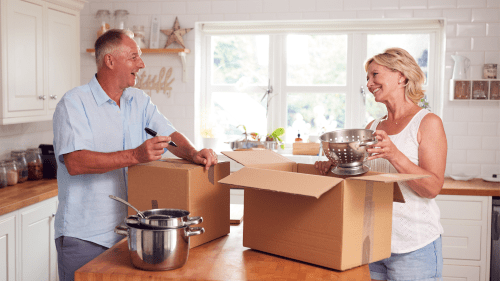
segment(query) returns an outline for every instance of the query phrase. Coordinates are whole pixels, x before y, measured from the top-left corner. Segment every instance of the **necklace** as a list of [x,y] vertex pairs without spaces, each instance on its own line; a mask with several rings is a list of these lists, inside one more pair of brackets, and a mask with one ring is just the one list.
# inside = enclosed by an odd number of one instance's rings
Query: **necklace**
[[[404,116],[397,119],[394,119],[393,121],[397,126],[398,124],[398,120],[402,120],[411,114],[412,113],[409,113],[405,115]],[[386,115],[385,118],[382,119],[382,121],[388,121],[388,115]]]

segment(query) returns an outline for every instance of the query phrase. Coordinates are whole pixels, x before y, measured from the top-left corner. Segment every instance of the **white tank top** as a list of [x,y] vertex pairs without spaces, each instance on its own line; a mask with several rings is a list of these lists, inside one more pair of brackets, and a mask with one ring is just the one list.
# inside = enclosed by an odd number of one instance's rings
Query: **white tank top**
[[[440,223],[440,211],[438,206],[434,199],[423,198],[415,192],[404,182],[398,182],[400,188],[405,199],[405,203],[393,203],[393,217],[392,232],[391,253],[407,253],[422,248],[437,239],[443,233],[443,229]],[[419,144],[417,140],[417,135],[420,124],[425,115],[429,113],[428,110],[422,109],[415,115],[407,126],[398,134],[389,136],[390,139],[401,152],[408,157],[410,161],[417,165],[419,164],[418,155]],[[396,169],[392,166],[388,160],[379,158],[367,162],[370,166],[370,170],[385,173],[397,173]],[[379,118],[374,121],[370,129],[374,131],[383,118]]]

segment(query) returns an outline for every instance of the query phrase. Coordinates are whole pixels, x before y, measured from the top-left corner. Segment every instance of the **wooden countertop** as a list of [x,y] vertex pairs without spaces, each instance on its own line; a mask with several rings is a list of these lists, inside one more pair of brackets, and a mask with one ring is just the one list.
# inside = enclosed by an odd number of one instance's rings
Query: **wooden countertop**
[[6,214],[45,200],[54,197],[58,195],[57,179],[43,179],[36,181],[28,181],[11,186],[8,186],[0,189],[0,215]]
[[444,186],[440,193],[440,194],[453,195],[463,195],[486,196],[500,196],[500,182],[490,182],[477,178],[467,181],[457,181],[450,178],[445,178]]
[[188,260],[184,266],[178,269],[167,271],[144,271],[135,268],[131,262],[126,238],[75,272],[75,281],[128,280],[132,281],[153,280],[233,280],[350,280],[371,280],[368,265],[361,266],[347,271],[342,272],[289,259],[253,250],[242,246],[243,224],[230,227],[230,234],[200,246],[190,249]]

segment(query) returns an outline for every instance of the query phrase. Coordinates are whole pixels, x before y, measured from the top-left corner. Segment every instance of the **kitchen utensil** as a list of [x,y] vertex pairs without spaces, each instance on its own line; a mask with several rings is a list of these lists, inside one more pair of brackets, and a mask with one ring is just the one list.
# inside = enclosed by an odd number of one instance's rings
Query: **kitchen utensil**
[[467,181],[476,177],[476,175],[468,175],[462,174],[458,174],[456,175],[450,175],[451,178],[458,181],[458,180],[463,181]]
[[[154,137],[156,137],[157,133],[157,132],[149,128],[145,128],[145,131],[150,135]],[[176,147],[178,146],[172,141],[169,141],[169,145]]]
[[365,165],[366,159],[368,157],[367,146],[373,145],[379,142],[377,140],[373,135],[373,131],[365,129],[343,129],[325,133],[320,136],[321,146],[325,154],[332,164],[332,172],[339,175],[356,175],[365,173],[369,171],[369,167]]
[[462,79],[467,79],[467,72],[470,66],[470,60],[467,58],[463,56],[455,55],[451,55],[455,62],[453,74],[452,80],[453,79],[457,80]]
[[187,261],[189,253],[189,237],[202,234],[204,233],[204,228],[198,227],[193,228],[186,226],[178,228],[160,229],[149,229],[142,225],[138,225],[126,224],[126,226],[120,225],[115,227],[115,233],[119,234],[127,237],[129,251],[132,264],[139,269],[155,271],[164,270],[170,270],[182,267]]
[[146,217],[143,213],[126,201],[122,199],[112,195],[109,195],[110,198],[127,205],[128,206],[135,210],[141,218],[146,218]]
[[189,226],[201,223],[203,221],[202,217],[189,217],[189,212],[185,210],[175,209],[153,209],[151,210],[147,210],[142,213],[147,217],[145,218],[141,218],[137,216],[133,215],[125,219],[125,222],[130,225],[138,226],[138,225],[152,229],[180,228],[181,227]]

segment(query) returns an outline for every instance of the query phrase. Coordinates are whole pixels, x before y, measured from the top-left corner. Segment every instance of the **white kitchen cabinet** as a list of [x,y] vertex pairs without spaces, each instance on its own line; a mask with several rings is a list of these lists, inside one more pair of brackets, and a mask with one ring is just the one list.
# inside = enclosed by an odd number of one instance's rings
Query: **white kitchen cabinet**
[[487,196],[440,195],[436,197],[436,201],[439,206],[441,214],[441,223],[444,229],[442,237],[444,266],[443,267],[443,280],[448,281],[464,280],[467,281],[489,281],[490,263],[491,227],[491,218],[492,198]]
[[10,213],[0,217],[0,280],[5,281],[15,281],[16,273],[15,250],[16,252],[16,221],[17,217],[14,213]]
[[79,84],[80,59],[79,52],[79,12],[85,2],[78,0],[51,1],[39,0],[2,0],[0,5],[1,51],[0,62],[1,86],[1,97],[0,124],[9,124],[51,120],[55,106],[64,93]]
[[41,280],[54,281],[58,280],[57,273],[57,255],[54,238],[54,216],[57,210],[57,196],[43,201],[7,214],[0,216],[0,280],[38,281]]

